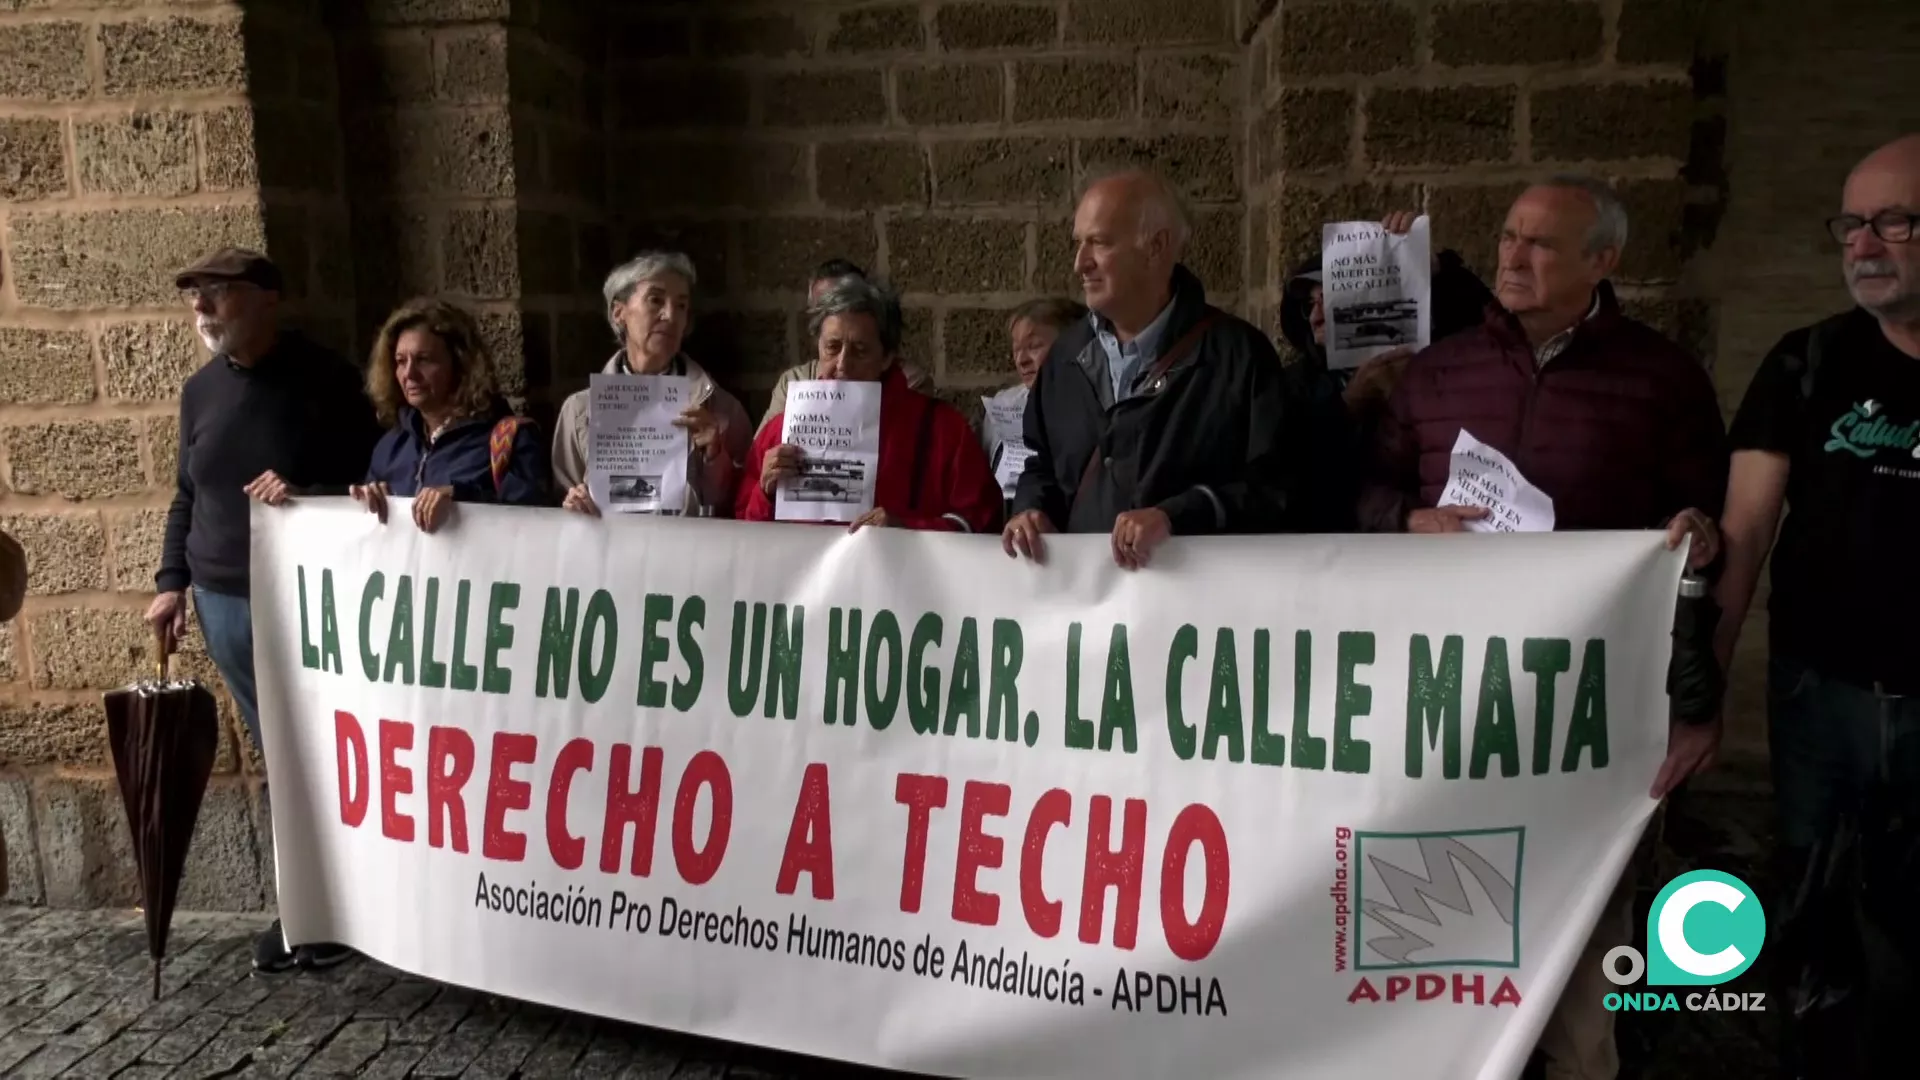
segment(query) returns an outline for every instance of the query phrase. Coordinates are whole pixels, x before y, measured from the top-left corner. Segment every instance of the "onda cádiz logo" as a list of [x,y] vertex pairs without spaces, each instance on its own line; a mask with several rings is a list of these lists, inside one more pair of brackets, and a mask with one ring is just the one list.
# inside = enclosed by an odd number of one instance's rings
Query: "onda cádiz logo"
[[1509,972],[1520,968],[1521,895],[1524,831],[1522,827],[1427,833],[1356,832],[1341,826],[1335,830],[1333,886],[1329,892],[1334,902],[1333,954],[1336,974],[1352,969],[1361,975],[1347,996],[1348,1003],[1449,1002],[1456,1005],[1519,1006],[1522,997]]
[[[1657,894],[1647,917],[1648,959],[1629,944],[1610,949],[1603,961],[1605,976],[1618,987],[1630,987],[1645,974],[1649,987],[1714,987],[1731,980],[1747,970],[1757,958],[1766,940],[1766,920],[1762,903],[1748,885],[1734,876],[1713,870],[1696,870],[1673,879]],[[1765,994],[1694,990],[1680,994],[1660,990],[1632,991],[1605,994],[1603,1005],[1613,1011],[1765,1011]]]

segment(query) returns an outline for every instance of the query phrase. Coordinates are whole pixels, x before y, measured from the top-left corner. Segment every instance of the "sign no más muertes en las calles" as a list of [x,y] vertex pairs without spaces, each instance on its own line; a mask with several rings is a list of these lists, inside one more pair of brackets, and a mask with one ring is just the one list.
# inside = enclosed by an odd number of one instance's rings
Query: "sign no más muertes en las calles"
[[685,520],[619,519],[465,506],[441,534],[422,536],[399,508],[387,527],[346,501],[254,509],[255,624],[282,916],[290,941],[338,940],[421,975],[572,1010],[850,1061],[964,1077],[1517,1076],[1654,804],[1646,794],[1664,748],[1667,645],[1681,558],[1651,533],[1174,540],[1137,574],[1114,568],[1105,537],[1051,537],[1046,566],[1006,559],[994,538]]

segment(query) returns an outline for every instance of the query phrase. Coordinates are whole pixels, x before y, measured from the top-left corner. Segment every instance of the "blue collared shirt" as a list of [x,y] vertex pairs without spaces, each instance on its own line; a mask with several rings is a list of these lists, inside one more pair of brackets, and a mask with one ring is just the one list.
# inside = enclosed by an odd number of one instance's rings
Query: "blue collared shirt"
[[1113,323],[1096,312],[1088,312],[1097,339],[1106,353],[1113,402],[1118,403],[1132,396],[1133,385],[1145,362],[1156,356],[1160,340],[1169,321],[1174,305],[1171,301],[1132,342],[1123,343],[1118,339]]

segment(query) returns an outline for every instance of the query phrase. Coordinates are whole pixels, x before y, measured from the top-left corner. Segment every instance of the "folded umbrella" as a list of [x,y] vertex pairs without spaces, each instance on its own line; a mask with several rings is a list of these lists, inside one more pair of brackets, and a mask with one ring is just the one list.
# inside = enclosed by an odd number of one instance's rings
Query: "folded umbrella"
[[169,680],[169,642],[164,633],[158,635],[158,679],[142,680],[104,695],[109,741],[127,815],[143,898],[143,910],[153,968],[153,998],[159,998],[161,970],[173,910],[197,818],[218,752],[219,722],[216,700],[205,686],[194,680]]

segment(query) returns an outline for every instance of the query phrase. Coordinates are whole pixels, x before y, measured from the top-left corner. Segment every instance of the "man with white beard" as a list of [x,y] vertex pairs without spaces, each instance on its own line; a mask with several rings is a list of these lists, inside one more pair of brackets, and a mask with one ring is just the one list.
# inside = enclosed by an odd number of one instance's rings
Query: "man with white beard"
[[[372,449],[382,433],[358,370],[339,356],[279,325],[278,306],[283,280],[279,269],[260,252],[230,248],[215,252],[177,275],[175,282],[213,359],[188,378],[181,391],[177,491],[167,515],[156,595],[146,616],[172,649],[187,630],[189,588],[206,647],[238,705],[256,746],[262,745],[255,692],[250,594],[250,486],[276,478],[296,488],[345,487],[365,480]],[[254,966],[265,972],[285,971],[299,963],[314,966],[351,954],[332,946],[303,946],[298,955],[287,950],[277,922],[255,945]]]

